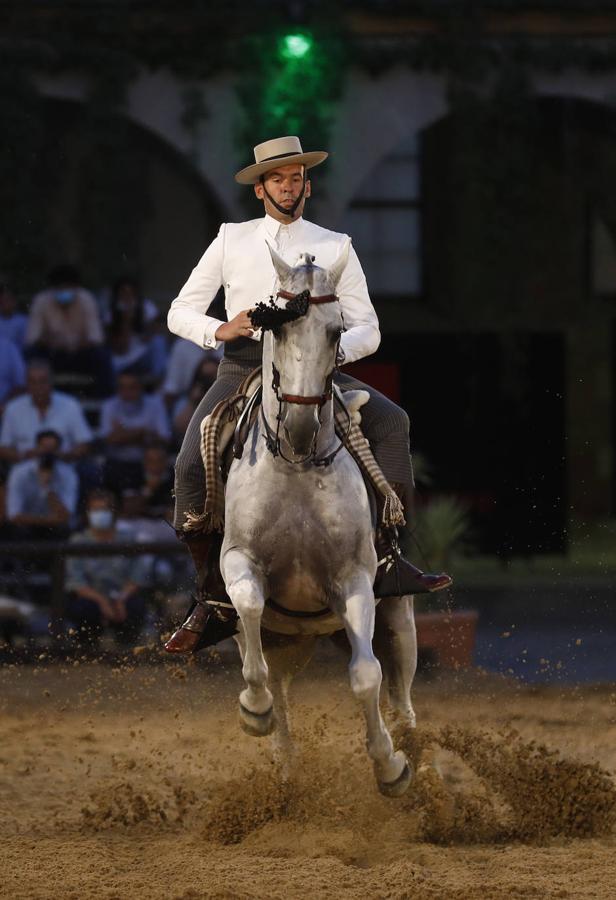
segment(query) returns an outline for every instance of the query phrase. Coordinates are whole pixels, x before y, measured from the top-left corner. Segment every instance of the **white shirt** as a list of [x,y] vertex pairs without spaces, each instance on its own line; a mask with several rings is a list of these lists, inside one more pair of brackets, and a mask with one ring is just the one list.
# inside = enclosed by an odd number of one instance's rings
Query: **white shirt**
[[[220,345],[214,336],[222,321],[206,314],[220,286],[224,285],[226,309],[229,319],[273,295],[277,288],[277,279],[266,242],[275,243],[278,252],[289,265],[296,265],[300,254],[306,252],[314,255],[316,265],[325,268],[332,267],[348,236],[319,227],[301,218],[287,226],[267,215],[263,218],[241,223],[225,223],[194,269],[179,294],[172,303],[168,315],[168,327],[174,333],[202,347],[214,348]],[[374,353],[380,342],[378,319],[369,297],[365,276],[355,252],[351,247],[349,260],[336,289],[340,300],[346,328],[340,342],[347,363]],[[253,337],[259,341],[260,333]]]
[[14,448],[21,453],[35,447],[37,432],[50,429],[57,432],[62,439],[61,451],[65,452],[70,451],[75,445],[90,442],[92,438],[92,432],[85,419],[79,403],[73,398],[60,392],[52,391],[49,405],[42,416],[28,393],[10,401],[5,408],[0,436],[0,445]]

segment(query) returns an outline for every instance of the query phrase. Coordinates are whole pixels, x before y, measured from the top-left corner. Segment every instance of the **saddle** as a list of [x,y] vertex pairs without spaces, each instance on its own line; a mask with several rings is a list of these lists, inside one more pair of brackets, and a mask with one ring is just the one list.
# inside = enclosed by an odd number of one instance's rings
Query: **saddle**
[[[258,414],[262,392],[261,368],[254,370],[241,384],[236,394],[219,402],[212,412],[203,420],[201,427],[201,453],[206,475],[206,494],[203,513],[187,513],[184,532],[224,532],[224,486],[232,460],[241,458],[249,434]],[[360,409],[369,399],[368,391],[354,390],[343,392],[334,383],[335,407],[335,426],[338,437],[354,458],[367,485],[369,495],[380,510],[380,524],[386,528],[394,528],[405,523],[402,504],[383,474],[360,427],[361,418]]]

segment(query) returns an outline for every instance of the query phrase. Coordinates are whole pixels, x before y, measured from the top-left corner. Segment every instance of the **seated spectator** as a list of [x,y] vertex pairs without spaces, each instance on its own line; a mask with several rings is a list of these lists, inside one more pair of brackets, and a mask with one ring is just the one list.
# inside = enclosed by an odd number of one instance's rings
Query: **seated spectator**
[[179,447],[182,441],[191,418],[193,414],[209,388],[215,380],[220,359],[216,353],[206,352],[205,356],[200,361],[194,374],[193,381],[187,396],[182,396],[176,401],[173,411],[173,417],[172,421],[174,436]]
[[[124,643],[135,642],[140,632],[145,618],[146,608],[145,596],[141,587],[144,581],[142,562],[138,556],[130,556],[120,554],[112,556],[69,556],[67,560],[66,577],[67,596],[66,616],[74,625],[86,629],[90,643],[96,643],[106,624],[113,626],[117,638]],[[92,491],[88,498],[86,509],[88,524],[87,529],[72,536],[71,542],[80,543],[102,544],[120,540],[125,542],[130,540],[130,536],[118,532],[116,527],[114,497],[110,492],[99,490]]]
[[35,446],[36,457],[17,464],[10,471],[6,487],[6,517],[13,526],[13,536],[22,539],[60,539],[68,537],[70,526],[77,507],[79,481],[73,466],[59,460],[58,455],[61,443],[60,434],[48,428],[38,433]]
[[116,373],[127,371],[139,375],[150,383],[157,381],[165,371],[167,358],[166,341],[164,335],[155,333],[154,323],[159,313],[153,303],[144,299],[137,282],[131,278],[123,277],[116,282],[112,291],[110,305],[109,343],[111,347],[113,364]]
[[105,441],[106,468],[105,481],[117,491],[138,486],[142,476],[142,461],[144,445],[152,441],[169,441],[170,431],[166,410],[159,395],[144,395],[143,385],[135,374],[123,373],[118,378],[118,394],[103,404],[101,410],[100,435]]
[[7,401],[18,394],[22,393],[25,387],[25,367],[21,353],[17,346],[7,338],[0,335],[0,415]]
[[0,283],[0,337],[10,340],[20,351],[23,349],[27,319],[25,315],[16,311],[16,300],[12,292],[6,283]]
[[169,461],[167,446],[159,441],[146,447],[143,456],[141,479],[134,489],[125,492],[123,498],[123,514],[128,517],[147,518],[164,518],[167,514],[172,503],[172,493],[174,481],[173,469]]
[[47,362],[39,360],[30,362],[27,368],[26,379],[26,393],[10,401],[6,406],[0,432],[0,458],[11,464],[38,456],[36,445],[37,434],[42,430],[54,430],[60,437],[62,443],[57,457],[64,461],[73,461],[84,458],[89,451],[92,434],[79,404],[75,399],[60,392],[52,390],[51,372]]
[[113,374],[109,351],[103,344],[103,330],[96,301],[92,294],[81,286],[79,273],[73,266],[63,265],[51,271],[48,278],[49,289],[42,291],[33,298],[25,336],[26,352],[29,357],[44,357],[49,359],[55,371],[88,376],[91,380],[91,394],[98,396],[109,396],[113,389]]
[[161,390],[166,403],[169,407],[181,396],[189,392],[199,364],[206,358],[220,360],[222,352],[215,350],[206,350],[189,341],[180,338],[175,341],[171,348],[168,361],[167,374]]

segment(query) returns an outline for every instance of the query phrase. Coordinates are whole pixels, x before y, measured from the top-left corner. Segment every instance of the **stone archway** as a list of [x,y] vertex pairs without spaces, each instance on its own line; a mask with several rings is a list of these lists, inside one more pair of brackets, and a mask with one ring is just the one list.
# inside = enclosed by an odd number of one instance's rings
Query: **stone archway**
[[106,142],[104,129],[93,132],[84,106],[81,102],[47,98],[43,106],[50,161],[50,177],[55,178],[54,199],[47,216],[48,245],[45,253],[48,266],[67,259],[78,263],[90,285],[96,290],[123,272],[137,273],[148,296],[164,304],[173,297],[215,234],[224,215],[218,200],[188,157],[153,132],[128,119],[109,119],[109,129],[122,129],[122,143]]

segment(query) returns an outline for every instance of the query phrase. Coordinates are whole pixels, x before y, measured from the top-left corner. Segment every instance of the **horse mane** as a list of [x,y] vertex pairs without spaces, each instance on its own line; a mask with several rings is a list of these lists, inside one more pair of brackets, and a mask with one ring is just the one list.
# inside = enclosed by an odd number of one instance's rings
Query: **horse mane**
[[282,325],[306,315],[309,307],[310,292],[305,290],[286,302],[285,307],[278,306],[271,295],[269,299],[269,303],[259,302],[248,314],[252,324],[256,328],[272,331],[275,337],[279,336]]

